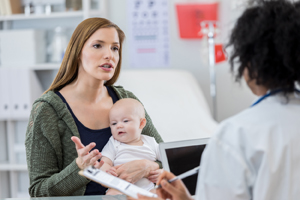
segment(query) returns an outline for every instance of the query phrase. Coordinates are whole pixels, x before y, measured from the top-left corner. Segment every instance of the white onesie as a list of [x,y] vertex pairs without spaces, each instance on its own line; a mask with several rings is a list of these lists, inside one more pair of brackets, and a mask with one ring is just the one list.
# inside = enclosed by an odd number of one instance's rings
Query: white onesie
[[[131,161],[145,159],[152,161],[160,160],[159,147],[159,146],[153,137],[148,136],[144,135],[141,135],[141,138],[144,144],[142,146],[138,146],[128,145],[115,140],[112,135],[109,140],[102,150],[102,155],[108,158],[113,162],[113,166],[124,164]],[[146,178],[142,178],[134,184],[140,187],[149,191],[150,190],[154,188],[154,183],[153,183]]]

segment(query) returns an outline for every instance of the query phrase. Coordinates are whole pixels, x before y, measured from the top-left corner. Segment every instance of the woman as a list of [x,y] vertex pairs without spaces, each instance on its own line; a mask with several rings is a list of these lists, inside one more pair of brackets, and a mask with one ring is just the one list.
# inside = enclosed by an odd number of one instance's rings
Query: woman
[[[121,71],[122,45],[125,35],[119,27],[104,18],[90,18],[81,22],[75,30],[68,45],[65,55],[58,73],[49,89],[34,103],[26,135],[26,151],[30,182],[29,192],[31,196],[36,196],[99,195],[105,194],[105,188],[78,175],[78,171],[89,165],[100,166],[101,151],[111,135],[108,113],[114,102],[122,98],[132,98],[137,99],[132,93],[125,90],[120,86],[113,86]],[[159,163],[146,160],[138,160],[116,167],[119,177],[131,182],[135,182],[143,177],[154,176],[149,172],[159,168]],[[158,143],[163,141],[153,125],[148,115],[146,113],[147,124],[142,133],[154,137]]]
[[[208,199],[217,200],[221,199],[240,200],[266,200],[299,199],[300,193],[299,183],[300,177],[300,150],[299,146],[300,136],[300,93],[296,88],[295,83],[300,84],[300,42],[299,38],[300,22],[300,13],[290,1],[272,1],[259,1],[257,5],[246,10],[238,20],[232,32],[229,44],[233,47],[233,53],[230,60],[233,69],[236,60],[239,64],[237,76],[238,81],[244,77],[249,87],[254,94],[261,96],[251,107],[221,123],[217,131],[210,140],[202,157],[196,200],[204,200]],[[168,197],[173,200],[187,200],[192,198],[180,180],[169,184],[165,179],[172,179],[174,175],[165,171],[158,180],[158,184],[162,184],[162,189],[158,189],[158,194],[164,199]],[[144,200],[153,198],[139,197]]]

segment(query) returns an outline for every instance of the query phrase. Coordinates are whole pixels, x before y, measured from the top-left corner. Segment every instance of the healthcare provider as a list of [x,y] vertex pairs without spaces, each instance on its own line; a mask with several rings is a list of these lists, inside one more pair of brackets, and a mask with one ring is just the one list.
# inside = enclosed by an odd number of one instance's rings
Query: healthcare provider
[[[230,59],[232,70],[234,70],[234,65],[238,63],[236,79],[240,80],[243,76],[252,92],[260,97],[251,107],[221,123],[216,132],[210,140],[202,158],[196,195],[196,200],[278,200],[295,200],[300,198],[300,95],[294,84],[300,84],[300,13],[292,2],[282,0],[256,1],[252,7],[246,9],[235,25],[228,44],[234,48]],[[188,200],[192,198],[180,179],[171,183],[165,181],[175,177],[171,172],[164,172],[159,178],[157,183],[162,185],[162,189],[156,190],[161,199]],[[140,196],[140,200],[156,199]]]

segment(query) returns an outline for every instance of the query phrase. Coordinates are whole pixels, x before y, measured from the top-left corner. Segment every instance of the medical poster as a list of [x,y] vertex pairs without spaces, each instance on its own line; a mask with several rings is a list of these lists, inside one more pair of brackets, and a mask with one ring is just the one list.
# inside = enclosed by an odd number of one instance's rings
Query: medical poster
[[130,56],[129,59],[130,67],[135,68],[158,68],[169,67],[169,27],[168,0],[127,0],[128,9],[128,44]]

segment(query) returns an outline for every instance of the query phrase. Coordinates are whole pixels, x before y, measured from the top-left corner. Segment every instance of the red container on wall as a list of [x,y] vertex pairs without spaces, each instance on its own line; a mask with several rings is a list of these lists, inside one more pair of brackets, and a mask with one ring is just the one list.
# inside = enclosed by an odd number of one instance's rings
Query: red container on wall
[[204,20],[218,21],[218,3],[212,3],[210,4],[177,4],[176,6],[178,22],[180,35],[181,38],[188,38],[192,39],[201,38],[204,36],[201,34],[201,28],[200,23]]
[[226,60],[225,52],[223,50],[223,45],[221,44],[215,44],[215,63],[219,63]]

